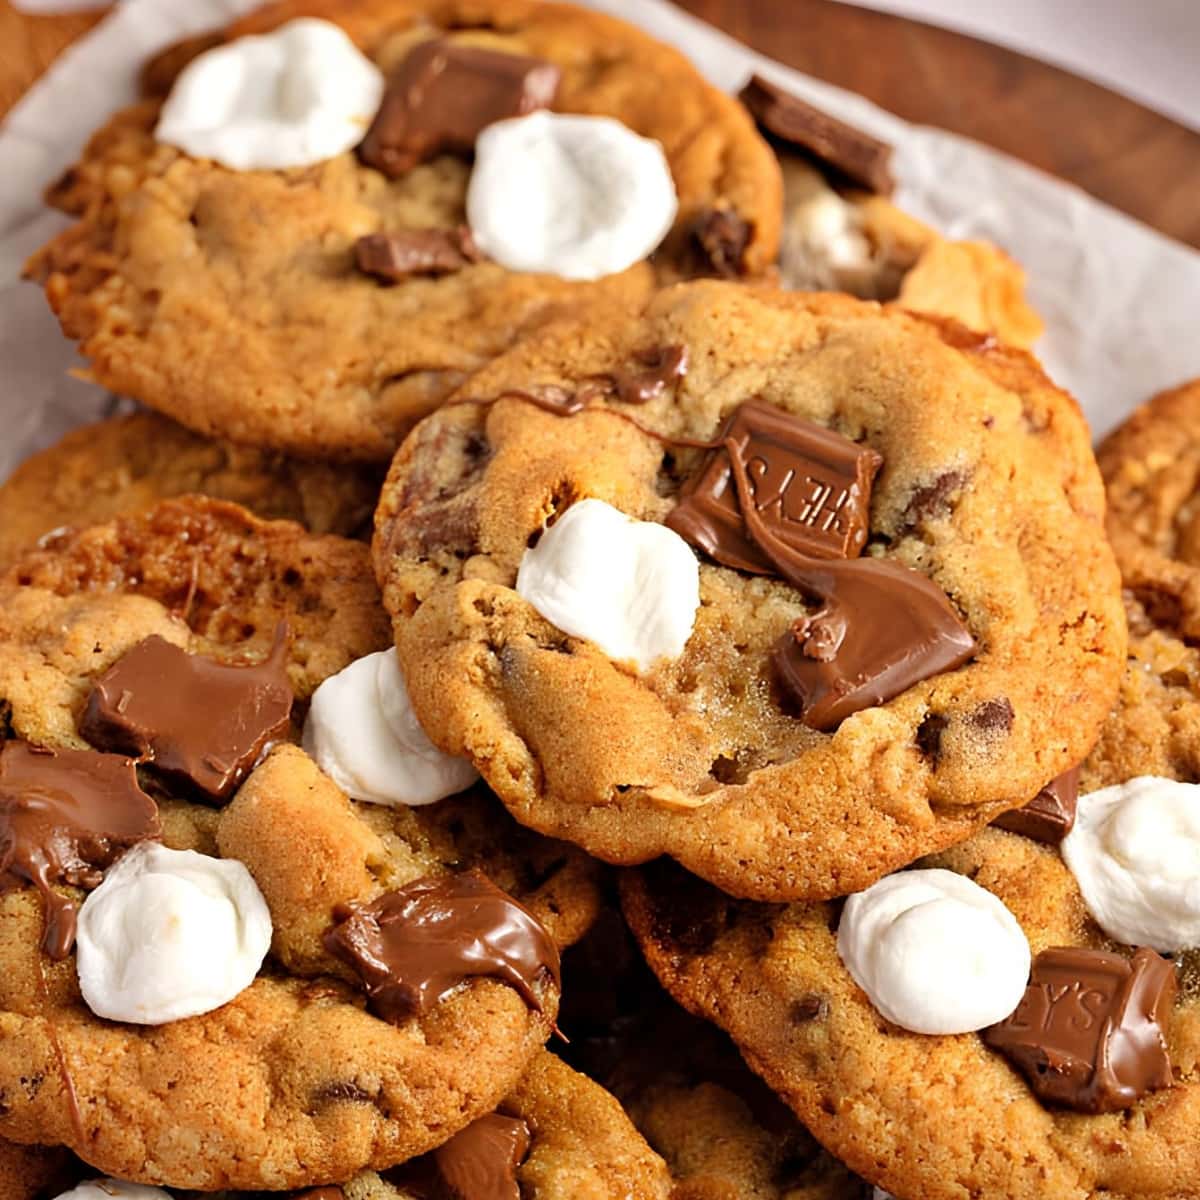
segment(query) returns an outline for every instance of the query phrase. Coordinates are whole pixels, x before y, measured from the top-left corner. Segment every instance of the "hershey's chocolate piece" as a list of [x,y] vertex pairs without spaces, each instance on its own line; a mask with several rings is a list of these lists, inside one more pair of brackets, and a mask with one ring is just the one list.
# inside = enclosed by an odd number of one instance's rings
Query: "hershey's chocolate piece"
[[780,576],[820,606],[815,613],[799,619],[776,645],[771,656],[778,680],[799,701],[803,723],[819,730],[830,730],[856,711],[885,702],[928,677],[960,666],[976,653],[977,645],[941,590],[925,576],[905,566],[879,559],[815,559],[785,544],[765,522],[752,498],[748,471],[737,442],[730,437],[725,443],[746,531],[772,562]]
[[765,132],[806,152],[850,181],[878,194],[891,195],[896,186],[891,170],[892,147],[857,128],[841,121],[800,99],[760,76],[755,74],[739,94],[739,98]]
[[609,386],[619,401],[632,404],[643,404],[659,396],[668,388],[684,378],[688,368],[688,352],[686,346],[675,344],[650,347],[637,352],[635,356],[642,369],[619,368],[596,378]]
[[1030,1085],[1040,1099],[1094,1114],[1128,1108],[1149,1091],[1167,1088],[1173,1081],[1164,1032],[1177,989],[1176,965],[1145,947],[1137,949],[1131,959],[1105,952],[1076,948],[1058,948],[1042,951],[1033,962],[1030,981],[1020,1005],[1009,1018],[983,1031],[984,1042],[1010,1057],[1029,1079]]
[[361,906],[339,906],[334,913],[335,924],[325,933],[324,943],[329,953],[352,968],[361,978],[375,1014],[397,1024],[425,1012],[470,977],[494,977],[514,987],[532,1009],[543,1011],[534,984],[547,974],[559,986],[560,970],[558,950],[542,925],[523,906],[476,871],[451,876],[423,878]]
[[1059,844],[1074,825],[1078,794],[1080,767],[1076,766],[1053,780],[1030,802],[1024,807],[1006,812],[992,823],[998,827],[1053,845]]
[[691,248],[698,260],[701,273],[733,278],[745,274],[744,255],[752,236],[752,225],[731,209],[714,208],[701,210],[689,224],[688,231]]
[[257,664],[229,665],[205,656],[189,654],[156,635],[145,639],[124,655],[94,685],[79,729],[94,746],[144,758],[166,777],[198,791],[203,798],[215,803],[225,802],[271,744],[286,735],[294,695],[286,671],[288,639],[287,626],[281,622],[268,658]]
[[386,1179],[412,1192],[421,1200],[521,1200],[516,1171],[527,1156],[533,1138],[525,1121],[494,1112],[476,1120],[437,1149],[384,1173]]
[[360,272],[385,282],[396,282],[415,275],[438,276],[453,273],[482,259],[468,226],[461,225],[451,230],[435,229],[409,230],[392,233],[375,233],[359,238],[355,244],[355,261]]
[[100,884],[104,872],[130,845],[162,835],[156,803],[138,787],[134,763],[129,758],[90,751],[38,749],[18,740],[0,745],[0,889],[32,882],[42,895],[45,906],[43,948],[52,959],[65,958],[74,942],[77,905],[53,892],[52,884],[63,883],[90,889]]
[[441,37],[417,43],[389,79],[381,106],[358,150],[362,161],[394,179],[418,164],[444,152],[470,153],[481,130],[491,123],[551,106],[562,74],[556,65],[544,60],[461,44]]
[[[751,401],[738,406],[726,424],[721,440],[733,440],[746,467],[754,508],[775,538],[789,549],[819,558],[851,558],[859,556],[868,535],[871,487],[883,459],[874,449],[857,444],[833,431],[761,402]],[[666,525],[721,564],[760,574],[774,574],[777,567],[746,531],[733,479],[729,453],[723,448],[714,452],[700,472],[687,483],[677,507],[667,516]]]

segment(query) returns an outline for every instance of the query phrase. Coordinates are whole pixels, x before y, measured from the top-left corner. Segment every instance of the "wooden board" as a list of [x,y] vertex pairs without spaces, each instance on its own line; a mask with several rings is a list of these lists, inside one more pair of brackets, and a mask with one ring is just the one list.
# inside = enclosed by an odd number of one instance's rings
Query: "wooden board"
[[[679,0],[680,5],[771,57],[865,95],[904,118],[952,130],[997,147],[1065,179],[1168,234],[1200,248],[1200,135],[1127,99],[1069,73],[993,45],[901,18],[824,0]],[[92,27],[100,13],[35,18],[16,13],[6,0],[0,0],[0,116],[10,107],[65,46]]]

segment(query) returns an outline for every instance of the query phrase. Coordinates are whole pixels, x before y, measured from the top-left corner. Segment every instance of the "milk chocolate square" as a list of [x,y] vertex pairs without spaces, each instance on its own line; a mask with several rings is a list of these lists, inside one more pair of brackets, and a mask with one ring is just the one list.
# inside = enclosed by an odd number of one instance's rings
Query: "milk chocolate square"
[[1130,960],[1116,954],[1077,948],[1059,948],[1042,951],[1033,962],[1030,981],[1020,1005],[1010,1017],[983,1032],[986,1043],[1010,1057],[1029,1079],[1030,1086],[1042,1100],[1090,1113],[1125,1110],[1150,1091],[1169,1087],[1173,1081],[1164,1032],[1177,989],[1175,965],[1150,949],[1138,948]]
[[390,78],[381,106],[358,151],[362,161],[394,179],[418,164],[444,152],[470,153],[483,127],[502,119],[524,115],[552,104],[561,76],[559,68],[549,61],[462,44],[443,37],[417,43]]
[[[747,469],[757,511],[773,533],[785,546],[818,559],[858,557],[868,536],[871,486],[883,460],[878,453],[826,428],[759,401],[749,401],[734,411],[721,436],[736,441]],[[776,571],[767,557],[745,534],[727,452],[722,448],[712,454],[699,473],[688,482],[676,508],[666,518],[667,525],[719,563],[753,573],[770,574]]]
[[1024,807],[1006,812],[992,823],[998,827],[1053,845],[1060,843],[1073,826],[1076,813],[1080,767],[1076,766],[1050,782]]

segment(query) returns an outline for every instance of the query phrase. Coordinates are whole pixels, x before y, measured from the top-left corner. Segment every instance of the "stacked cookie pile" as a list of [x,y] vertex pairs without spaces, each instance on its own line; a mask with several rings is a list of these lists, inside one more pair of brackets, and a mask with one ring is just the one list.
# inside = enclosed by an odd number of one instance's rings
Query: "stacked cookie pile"
[[757,78],[734,100],[638,30],[586,10],[531,0],[288,0],[147,64],[144,101],[112,118],[48,198],[77,220],[28,264],[100,384],[147,407],[79,431],[17,469],[0,501],[0,1200],[139,1200],[271,1192],[324,1200],[614,1200],[836,1197],[1175,1197],[1199,1194],[1196,964],[1200,936],[1195,513],[1200,391],[1159,397],[1094,455],[1080,410],[1025,350],[1039,332],[1016,266],[991,246],[943,240],[892,205],[888,148]]

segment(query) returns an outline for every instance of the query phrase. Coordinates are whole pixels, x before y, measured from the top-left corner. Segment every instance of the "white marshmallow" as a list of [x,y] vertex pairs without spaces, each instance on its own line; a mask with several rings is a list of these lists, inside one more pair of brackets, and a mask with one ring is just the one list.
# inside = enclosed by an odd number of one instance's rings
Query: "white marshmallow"
[[58,1196],[55,1200],[171,1200],[170,1194],[159,1188],[109,1178],[84,1182]]
[[78,915],[77,966],[82,996],[95,1014],[113,1020],[153,1026],[212,1011],[234,999],[253,982],[272,941],[272,922],[265,900],[244,864],[146,842],[133,847],[110,869],[101,885],[87,897]]
[[679,656],[691,634],[699,604],[699,572],[695,556],[680,536],[663,525],[632,519],[602,500],[587,499],[574,503],[522,557],[515,588],[548,621],[570,635],[595,642],[612,660],[631,660],[644,670],[659,658]]
[[467,215],[476,243],[491,259],[512,270],[547,273],[574,280],[590,280],[623,271],[656,249],[675,221],[678,203],[671,171],[659,143],[638,136],[620,122],[607,117],[563,115],[542,111],[498,122],[486,127],[476,141],[476,159],[467,194]]
[[210,158],[234,170],[278,169],[307,166],[349,151],[361,141],[381,102],[385,86],[382,74],[337,25],[316,18],[295,19],[267,35],[244,37],[200,55],[181,72],[162,110],[154,136],[196,158]]
[[1114,940],[1133,946],[1146,946],[1168,953],[1200,945],[1200,786],[1145,776],[1079,797],[1075,825],[1061,844],[1062,855],[1077,881],[1087,907],[1101,928]]
[[415,716],[395,650],[387,650],[367,655],[326,680],[314,692],[304,731],[304,748],[339,788],[354,799],[387,806],[422,806],[467,789],[479,776],[468,760],[443,753],[428,738]]
[[847,899],[838,931],[838,952],[853,977],[885,1018],[911,1031],[927,1034],[957,1034],[985,1028],[1012,1014],[1024,996],[1032,958],[1026,936],[1008,908],[996,897],[965,877],[940,868],[900,872]]

